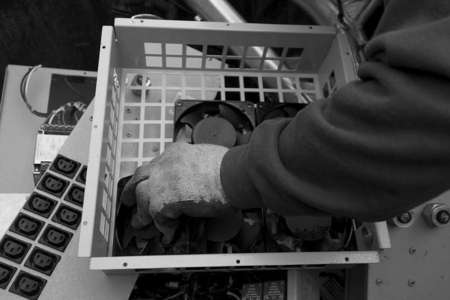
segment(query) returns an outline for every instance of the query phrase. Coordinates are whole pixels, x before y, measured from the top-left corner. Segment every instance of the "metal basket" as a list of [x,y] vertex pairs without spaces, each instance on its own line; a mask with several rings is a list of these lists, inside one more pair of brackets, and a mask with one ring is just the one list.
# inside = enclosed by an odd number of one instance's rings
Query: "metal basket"
[[[114,27],[104,26],[102,34],[97,86],[90,146],[89,164],[79,254],[91,258],[90,268],[98,270],[128,272],[135,270],[176,269],[280,267],[284,268],[302,265],[316,265],[373,263],[379,260],[377,249],[383,246],[379,242],[386,238],[385,226],[378,224],[374,225],[376,241],[362,251],[342,252],[303,252],[240,254],[159,255],[118,257],[112,256],[118,180],[132,174],[138,166],[164,151],[167,144],[172,142],[174,103],[175,99],[213,100],[218,92],[221,100],[245,100],[250,97],[263,101],[268,96],[280,102],[307,102],[329,96],[337,89],[356,77],[354,61],[346,36],[333,27],[218,23],[127,19],[116,19]],[[253,85],[247,85],[248,79],[252,81]]]

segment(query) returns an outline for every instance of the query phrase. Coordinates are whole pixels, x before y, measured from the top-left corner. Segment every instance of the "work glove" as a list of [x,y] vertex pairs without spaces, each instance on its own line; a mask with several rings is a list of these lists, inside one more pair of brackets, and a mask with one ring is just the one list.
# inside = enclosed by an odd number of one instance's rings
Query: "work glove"
[[163,241],[168,243],[172,240],[179,223],[178,219],[182,214],[191,217],[211,218],[210,236],[213,235],[212,239],[227,239],[232,237],[239,231],[241,218],[238,211],[227,202],[220,180],[220,166],[223,158],[228,149],[221,146],[202,144],[194,145],[176,142],[170,145],[165,152],[148,163],[139,167],[124,188],[121,195],[121,202],[127,206],[137,205],[137,211],[131,222],[132,226],[138,229],[153,223],[163,234]]

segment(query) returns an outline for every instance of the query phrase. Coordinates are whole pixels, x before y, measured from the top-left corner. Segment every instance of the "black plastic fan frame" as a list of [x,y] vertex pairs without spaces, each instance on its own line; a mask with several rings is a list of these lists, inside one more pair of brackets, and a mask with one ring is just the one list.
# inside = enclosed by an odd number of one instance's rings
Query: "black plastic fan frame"
[[[178,100],[175,102],[174,119],[174,137],[176,138],[180,130],[188,124],[191,129],[194,129],[192,125],[197,123],[207,115],[213,116],[218,115],[228,121],[234,126],[236,130],[240,130],[235,126],[240,122],[244,129],[252,132],[256,125],[255,116],[255,104],[250,102],[234,101],[213,101],[191,100]],[[223,116],[225,113],[226,117]]]

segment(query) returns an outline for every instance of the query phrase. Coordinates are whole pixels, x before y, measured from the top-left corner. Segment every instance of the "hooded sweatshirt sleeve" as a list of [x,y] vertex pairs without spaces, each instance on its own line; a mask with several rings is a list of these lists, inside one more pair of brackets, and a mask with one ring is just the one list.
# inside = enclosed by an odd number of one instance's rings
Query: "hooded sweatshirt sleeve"
[[393,0],[385,2],[385,10],[374,36],[365,49],[368,60],[360,65],[358,73],[360,80],[352,82],[343,87],[330,98],[316,101],[301,111],[291,120],[284,119],[263,122],[255,129],[249,144],[231,149],[224,157],[221,167],[221,178],[225,193],[232,205],[241,208],[266,207],[283,214],[301,214],[318,211],[340,216],[347,216],[369,221],[384,219],[398,214],[434,197],[450,188],[450,2],[446,0],[425,1],[421,0]]

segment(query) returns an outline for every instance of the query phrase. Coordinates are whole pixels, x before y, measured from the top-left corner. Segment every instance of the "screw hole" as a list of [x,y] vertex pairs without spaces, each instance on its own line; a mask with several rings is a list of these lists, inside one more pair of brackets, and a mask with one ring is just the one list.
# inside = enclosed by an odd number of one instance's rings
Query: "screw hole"
[[309,29],[313,29],[313,27],[311,26],[309,26]]
[[345,257],[345,261],[348,262],[349,260],[349,258],[347,257]]
[[85,226],[89,223],[87,221],[83,221],[83,225]]
[[236,260],[236,264],[240,264],[240,260],[238,260],[240,259]]
[[106,49],[106,46],[104,45],[103,44],[102,49]]
[[128,265],[127,261],[126,263],[125,261],[123,264],[123,267],[127,267]]

